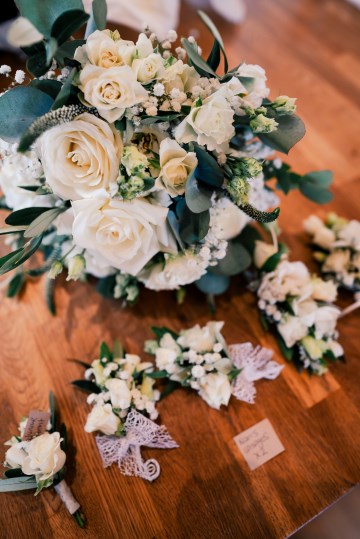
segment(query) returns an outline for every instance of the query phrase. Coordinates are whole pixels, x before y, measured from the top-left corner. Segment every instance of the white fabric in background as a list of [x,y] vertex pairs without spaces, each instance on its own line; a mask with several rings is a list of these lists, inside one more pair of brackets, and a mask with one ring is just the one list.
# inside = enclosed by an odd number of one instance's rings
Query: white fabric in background
[[211,8],[228,21],[232,23],[238,23],[242,22],[245,18],[246,12],[246,6],[244,0],[186,0],[187,2],[195,7],[205,10],[210,7]]
[[[160,39],[164,39],[168,31],[177,27],[179,20],[179,16],[180,0],[107,0],[108,13],[107,17],[108,21],[127,26],[139,32],[143,30],[147,24],[152,32],[157,34]],[[83,0],[85,10],[90,13],[92,0]]]

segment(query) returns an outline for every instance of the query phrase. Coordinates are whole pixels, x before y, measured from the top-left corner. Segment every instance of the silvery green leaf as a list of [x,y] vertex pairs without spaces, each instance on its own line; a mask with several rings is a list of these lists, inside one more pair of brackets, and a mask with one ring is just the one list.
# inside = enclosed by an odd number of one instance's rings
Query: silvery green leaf
[[36,236],[42,233],[48,229],[51,224],[64,210],[64,208],[52,208],[47,211],[43,212],[43,213],[33,220],[24,233],[24,237],[29,238]]
[[0,492],[14,492],[24,490],[35,489],[37,488],[37,484],[34,476],[27,476],[25,477],[19,477],[11,478],[0,480]]

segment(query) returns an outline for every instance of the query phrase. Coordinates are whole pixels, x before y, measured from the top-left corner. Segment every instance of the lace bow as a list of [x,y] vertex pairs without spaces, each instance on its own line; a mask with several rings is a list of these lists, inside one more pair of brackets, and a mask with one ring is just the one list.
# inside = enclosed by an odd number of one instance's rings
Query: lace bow
[[228,346],[229,356],[236,368],[241,369],[240,373],[233,382],[233,387],[232,394],[238,399],[251,404],[255,403],[256,390],[254,382],[262,378],[269,379],[275,379],[280,373],[284,366],[272,360],[273,351],[259,346],[255,347],[250,343],[244,343],[242,344],[236,344]]
[[100,435],[96,436],[96,442],[105,468],[116,462],[122,474],[128,476],[137,476],[150,481],[155,480],[160,474],[160,466],[156,459],[151,459],[144,461],[141,454],[141,446],[167,449],[179,447],[178,445],[171,437],[167,431],[166,427],[158,425],[135,410],[131,410],[128,415],[124,426],[126,435],[121,438],[114,436],[104,436]]

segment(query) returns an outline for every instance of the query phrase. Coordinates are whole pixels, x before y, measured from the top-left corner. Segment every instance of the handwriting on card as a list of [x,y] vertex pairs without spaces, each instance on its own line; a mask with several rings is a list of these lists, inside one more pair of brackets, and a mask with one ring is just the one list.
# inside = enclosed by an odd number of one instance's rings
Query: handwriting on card
[[22,440],[25,441],[30,441],[35,437],[44,434],[50,417],[50,413],[36,410],[31,410],[28,417],[26,424],[25,431]]
[[248,464],[251,470],[253,470],[284,451],[285,449],[268,419],[264,419],[252,427],[246,430],[234,437],[234,441]]

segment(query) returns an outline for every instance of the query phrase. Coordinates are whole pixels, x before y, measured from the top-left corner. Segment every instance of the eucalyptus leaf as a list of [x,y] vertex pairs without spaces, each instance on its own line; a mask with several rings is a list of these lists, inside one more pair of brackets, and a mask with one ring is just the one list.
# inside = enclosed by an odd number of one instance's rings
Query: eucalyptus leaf
[[55,54],[58,47],[58,45],[57,40],[53,37],[52,37],[45,43],[46,57],[46,65],[50,67],[53,58]]
[[66,60],[68,59],[72,60],[74,56],[76,49],[80,46],[85,45],[85,40],[76,39],[64,43],[57,49],[56,53],[55,58],[58,64],[62,66],[66,64]]
[[224,258],[219,260],[217,265],[211,268],[211,272],[217,275],[226,275],[231,276],[236,275],[244,271],[251,265],[252,259],[249,253],[244,246],[237,242],[233,242],[229,241],[227,248],[226,255]]
[[47,94],[32,86],[18,86],[4,93],[0,98],[0,137],[7,141],[13,142],[19,139],[22,134],[32,123],[36,119],[49,111],[53,103],[53,99]]
[[305,127],[301,119],[296,115],[284,115],[276,117],[276,121],[279,123],[277,130],[266,134],[259,134],[260,140],[267,145],[276,150],[287,154],[294,145],[302,139],[305,134]]
[[218,188],[222,186],[224,179],[224,173],[222,169],[218,164],[215,158],[202,148],[197,145],[195,147],[195,151],[198,161],[195,173],[196,178],[200,180],[204,183]]
[[26,63],[26,67],[30,74],[35,77],[39,77],[43,76],[47,72],[49,68],[49,64],[47,56],[48,55],[46,46],[45,42],[41,42],[41,49],[37,52],[28,58]]
[[71,72],[62,86],[61,90],[59,93],[52,106],[52,111],[62,107],[66,105],[72,93],[73,83],[74,78],[77,72],[76,68],[72,68]]
[[197,180],[194,171],[189,177],[186,184],[185,193],[185,197],[186,203],[191,212],[196,213],[200,213],[205,211],[211,208],[211,199],[213,190],[201,185]]
[[22,16],[30,20],[37,30],[46,37],[50,37],[52,28],[55,21],[65,12],[69,10],[83,10],[83,5],[82,0],[46,0],[46,7],[43,0],[14,0]]
[[92,5],[92,15],[97,29],[99,30],[103,30],[106,28],[107,16],[107,7],[106,0],[93,0]]
[[72,9],[63,12],[55,21],[52,26],[51,31],[51,36],[56,39],[57,43],[60,45],[66,41],[80,28],[86,23],[89,18],[89,15],[85,13],[83,9]]
[[14,492],[24,490],[35,489],[37,488],[37,484],[34,476],[27,476],[23,477],[16,477],[0,480],[0,492]]
[[[179,233],[181,238],[185,243],[192,244],[201,240],[205,237],[208,231],[209,227],[210,219],[210,215],[209,210],[199,213],[194,213],[190,211],[184,203],[180,211],[179,222]],[[180,205],[179,203],[177,206],[177,210]]]
[[62,87],[62,85],[60,81],[49,79],[34,79],[30,82],[30,86],[31,86],[47,94],[53,99],[55,99],[59,93]]
[[48,229],[53,222],[60,214],[64,212],[65,208],[52,208],[47,211],[43,212],[43,213],[33,220],[24,233],[24,237],[29,238],[36,236],[42,233]]
[[220,295],[224,293],[228,289],[230,282],[230,277],[223,275],[217,275],[209,271],[199,279],[195,284],[199,290],[206,294],[211,295]]
[[329,202],[333,199],[333,194],[329,191],[325,189],[318,189],[313,187],[309,185],[300,183],[300,191],[305,197],[318,204],[325,204]]
[[24,247],[13,252],[0,259],[0,276],[18,267],[34,254],[41,244],[42,236],[37,236],[39,237],[32,238]]
[[116,282],[116,280],[115,275],[109,275],[109,276],[102,278],[99,279],[96,285],[96,289],[98,293],[100,293],[103,297],[108,298],[114,298],[114,290]]
[[167,216],[167,221],[174,236],[180,247],[184,252],[185,248],[185,247],[180,235],[179,225],[179,221],[178,221],[174,212],[170,210],[169,209]]

